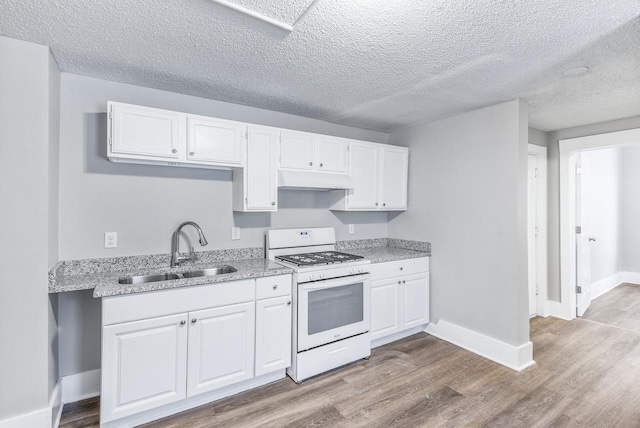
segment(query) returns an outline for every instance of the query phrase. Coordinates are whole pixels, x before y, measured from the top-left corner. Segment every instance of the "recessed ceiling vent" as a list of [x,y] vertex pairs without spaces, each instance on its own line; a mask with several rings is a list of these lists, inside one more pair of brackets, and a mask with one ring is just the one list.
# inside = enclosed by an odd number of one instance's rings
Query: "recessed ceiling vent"
[[243,14],[291,33],[297,25],[301,23],[306,16],[314,7],[319,0],[305,0],[291,1],[281,0],[277,1],[269,0],[210,0],[213,2]]

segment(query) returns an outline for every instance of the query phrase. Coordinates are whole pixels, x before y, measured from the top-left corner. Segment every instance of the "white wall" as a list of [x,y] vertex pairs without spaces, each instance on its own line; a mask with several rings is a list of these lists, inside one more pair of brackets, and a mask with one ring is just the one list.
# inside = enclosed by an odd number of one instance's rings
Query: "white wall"
[[47,47],[0,36],[0,143],[0,199],[3,205],[0,214],[0,288],[2,295],[0,306],[0,420],[45,408],[48,404],[49,352],[48,308],[49,226],[48,218],[49,200],[49,175],[50,65],[50,53]]
[[528,143],[544,147],[548,147],[548,133],[534,128],[528,127]]
[[622,269],[626,272],[640,273],[640,146],[621,148],[622,154],[622,246]]
[[[384,143],[388,140],[387,134],[348,127],[296,116],[146,88],[63,73],[61,85],[61,113],[59,254],[60,260],[142,254],[169,253],[171,233],[183,220],[194,220],[201,225],[209,241],[208,249],[263,246],[265,229],[305,226],[334,226],[339,240],[387,237],[387,213],[336,213],[329,211],[328,192],[294,191],[279,191],[279,211],[275,213],[233,213],[231,171],[222,171],[110,163],[106,157],[106,102],[110,100],[319,133]],[[59,296],[60,352],[60,371],[63,376],[100,368],[100,301],[92,298],[90,292],[63,293]],[[103,249],[103,234],[108,231],[118,232],[118,249]],[[233,225],[241,227],[242,240],[231,241],[229,228]],[[355,224],[355,235],[348,235],[347,226],[350,222]]]
[[582,161],[590,164],[589,169],[583,169],[583,176],[590,184],[583,190],[588,193],[586,197],[586,207],[588,219],[588,228],[582,232],[596,238],[595,242],[590,242],[591,260],[591,278],[592,284],[622,271],[622,259],[621,248],[622,244],[621,227],[622,216],[621,177],[621,148],[610,148],[583,152],[581,155]]
[[453,117],[418,127],[392,133],[390,139],[392,143],[410,147],[409,208],[407,212],[390,216],[389,235],[398,238],[429,240],[433,246],[431,278],[432,320],[441,319],[516,346],[529,342],[527,278],[526,198],[527,186],[527,105],[523,102],[516,100]]
[[560,301],[560,216],[559,195],[560,191],[559,176],[559,140],[631,129],[640,128],[640,115],[631,118],[560,130],[549,133],[548,158],[548,246],[548,270],[549,274],[548,295],[549,300]]

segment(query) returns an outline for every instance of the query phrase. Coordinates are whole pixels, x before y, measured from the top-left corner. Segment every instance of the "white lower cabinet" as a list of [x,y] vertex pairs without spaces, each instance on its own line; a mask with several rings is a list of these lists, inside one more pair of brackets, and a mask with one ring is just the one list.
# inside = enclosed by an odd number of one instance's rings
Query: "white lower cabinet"
[[187,354],[187,338],[188,332],[187,313],[119,324],[103,327],[101,419],[104,422],[113,420],[138,413],[186,398]]
[[291,295],[256,301],[256,339],[255,362],[255,375],[257,376],[281,369],[285,369],[291,365],[291,330],[292,316]]
[[429,320],[429,263],[428,258],[407,260],[375,264],[372,267],[371,300],[371,337],[372,341],[398,334],[404,331],[427,324]]
[[187,395],[192,396],[236,383],[253,377],[254,357],[254,333],[255,319],[254,302],[197,311],[189,313],[188,367],[187,388]]
[[102,304],[102,383],[100,421],[105,426],[133,426],[257,386],[282,378],[291,362],[291,275],[276,276],[161,291],[104,298]]

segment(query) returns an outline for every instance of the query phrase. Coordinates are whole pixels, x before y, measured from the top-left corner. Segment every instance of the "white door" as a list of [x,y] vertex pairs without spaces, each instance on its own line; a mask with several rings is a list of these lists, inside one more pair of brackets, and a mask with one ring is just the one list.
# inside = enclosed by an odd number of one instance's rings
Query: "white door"
[[236,383],[253,377],[254,357],[255,302],[239,304],[192,312],[189,313],[188,362],[187,393],[189,397]]
[[576,249],[577,261],[576,283],[581,291],[577,295],[577,315],[582,316],[588,308],[591,303],[591,263],[590,243],[589,239],[590,233],[589,211],[590,181],[590,162],[588,158],[584,156],[578,156],[578,160],[579,166],[576,171],[576,223],[580,228],[580,233],[576,233]]
[[318,161],[317,170],[322,172],[347,173],[348,161],[348,146],[349,140],[341,138],[319,135],[317,138],[317,157]]
[[537,168],[536,155],[528,154],[528,212],[527,216],[528,222],[528,263],[529,315],[534,316],[537,312],[537,284],[536,271],[537,267],[536,258],[537,237],[536,216],[537,208],[536,204],[537,198],[536,188]]
[[256,326],[255,375],[258,376],[278,370],[287,369],[291,364],[291,345],[292,333],[291,329],[292,315],[291,295],[256,301]]
[[423,325],[429,323],[429,278],[428,274],[418,274],[401,277],[401,292],[403,300],[402,315],[402,328],[403,330]]
[[401,298],[400,293],[401,281],[394,279],[373,282],[371,286],[371,339],[374,340],[397,332],[401,330],[400,302]]
[[316,137],[314,134],[285,130],[281,130],[280,157],[280,168],[284,169],[311,170],[315,169],[314,163],[316,156]]
[[380,201],[382,210],[403,210],[407,208],[407,189],[408,167],[408,149],[403,147],[385,146],[382,149],[382,176]]
[[177,159],[179,155],[178,150],[178,132],[180,117],[178,113],[144,107],[115,104],[111,104],[111,140],[110,151],[115,154],[126,154],[138,156],[145,158],[172,158]]
[[241,165],[243,152],[244,133],[246,125],[240,123],[228,121],[189,116],[187,119],[188,125],[188,150],[187,159],[194,162],[227,165]]
[[259,211],[277,211],[277,146],[278,130],[273,128],[269,128],[250,125],[248,130],[246,178],[247,176],[247,209]]
[[102,423],[151,409],[186,398],[187,340],[188,327],[186,323],[187,313],[168,316],[107,326],[103,328],[101,419]]
[[354,182],[354,188],[347,193],[347,209],[377,209],[379,205],[379,180],[380,152],[379,145],[370,143],[358,142],[352,141],[349,153],[349,173]]

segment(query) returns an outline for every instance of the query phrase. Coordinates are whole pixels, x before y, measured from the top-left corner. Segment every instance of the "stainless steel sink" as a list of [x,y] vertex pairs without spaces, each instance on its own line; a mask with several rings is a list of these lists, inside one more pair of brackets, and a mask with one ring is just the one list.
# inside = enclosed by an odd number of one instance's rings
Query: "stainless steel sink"
[[182,275],[186,278],[190,278],[208,276],[212,276],[237,272],[237,269],[231,266],[221,266],[221,267],[199,270],[184,272]]
[[231,266],[224,265],[219,267],[176,273],[168,273],[152,275],[144,275],[121,278],[117,281],[121,284],[129,284],[134,285],[155,282],[180,279],[212,276],[237,272],[237,269]]
[[146,275],[127,277],[120,278],[118,281],[121,284],[130,284],[134,285],[162,281],[180,279],[182,278],[182,275],[173,273],[164,273],[166,274]]

